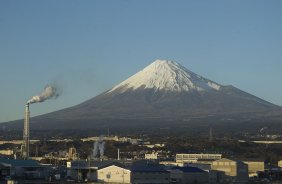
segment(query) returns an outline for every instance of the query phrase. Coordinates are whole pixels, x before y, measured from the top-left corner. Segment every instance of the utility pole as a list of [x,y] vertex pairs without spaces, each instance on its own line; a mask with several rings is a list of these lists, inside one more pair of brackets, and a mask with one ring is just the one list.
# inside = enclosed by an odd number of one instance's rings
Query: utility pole
[[209,141],[212,142],[213,140],[213,135],[212,128],[210,126],[209,135]]

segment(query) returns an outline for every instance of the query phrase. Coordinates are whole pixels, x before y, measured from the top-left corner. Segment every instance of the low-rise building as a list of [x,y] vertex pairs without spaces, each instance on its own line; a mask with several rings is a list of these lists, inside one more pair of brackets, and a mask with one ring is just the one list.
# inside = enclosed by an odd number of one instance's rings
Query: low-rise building
[[205,171],[195,167],[173,167],[170,171],[170,182],[176,184],[196,184],[194,183],[201,184],[205,184],[209,183],[209,173]]
[[67,162],[67,177],[74,180],[79,181],[86,181],[84,180],[91,181],[97,181],[97,172],[98,170],[109,166],[114,165],[120,166],[120,163],[122,163],[122,165],[131,165],[129,164],[133,161],[128,161],[108,160],[102,160],[104,161],[96,160],[78,160],[74,161],[71,161]]
[[151,152],[153,153],[149,153],[145,154],[145,159],[150,160],[154,160],[158,159],[158,153],[156,152]]
[[71,160],[76,160],[78,157],[77,152],[75,147],[70,147],[68,153],[68,159]]
[[248,182],[248,165],[240,161],[236,161],[224,158],[219,160],[213,162],[211,166],[211,168],[212,170],[221,172],[224,174],[222,178],[221,177],[221,182],[225,182],[229,183],[234,182],[238,182],[243,183]]
[[22,179],[26,180],[33,179],[48,179],[49,175],[50,167],[48,166],[39,164],[37,161],[33,160],[23,160],[5,159],[0,159],[0,178],[2,179],[8,177],[12,179]]
[[205,161],[205,162],[218,160],[222,158],[222,154],[176,154],[176,162],[185,163],[195,163],[201,160]]
[[157,165],[140,165],[139,164],[131,166],[130,171],[131,169],[131,183],[134,184],[169,184],[170,182],[170,172],[166,170],[163,166]]
[[77,160],[75,161],[71,161],[67,162],[67,177],[77,181],[85,181],[86,179],[89,181],[96,181],[97,179],[97,174],[96,172],[99,168],[109,164],[113,162],[96,161],[94,160],[89,161],[81,160]]
[[265,169],[265,165],[264,161],[256,161],[252,160],[254,161],[243,161],[246,165],[247,163],[248,169],[249,177],[257,177],[259,172],[264,172]]
[[9,156],[14,154],[14,151],[12,150],[0,150],[0,155],[4,155]]
[[282,167],[282,160],[279,160],[278,163],[278,167]]
[[97,170],[97,180],[98,182],[109,183],[131,183],[131,171],[127,168],[118,164],[113,164],[101,168]]

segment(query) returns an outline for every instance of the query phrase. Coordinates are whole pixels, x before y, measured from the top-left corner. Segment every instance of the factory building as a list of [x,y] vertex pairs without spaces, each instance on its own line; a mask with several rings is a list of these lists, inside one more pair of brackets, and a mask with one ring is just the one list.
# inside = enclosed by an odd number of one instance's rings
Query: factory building
[[158,159],[158,153],[156,152],[151,152],[153,153],[149,153],[145,154],[145,159],[148,160],[154,160]]
[[194,183],[200,184],[204,184],[209,183],[209,173],[201,169],[194,167],[173,167],[170,171],[170,183],[179,184],[196,184]]
[[264,172],[265,170],[265,165],[264,161],[256,161],[252,160],[254,161],[243,161],[243,163],[247,164],[248,168],[249,177],[258,177],[258,173],[260,172]]
[[176,162],[179,163],[195,163],[199,162],[206,163],[211,163],[213,161],[218,160],[222,158],[222,154],[176,154]]
[[10,178],[13,179],[23,179],[27,180],[36,179],[47,179],[49,175],[50,167],[48,166],[39,164],[37,161],[31,160],[24,160],[4,159],[0,159],[0,179]]
[[278,163],[278,167],[282,167],[282,160],[279,160]]
[[71,161],[67,162],[67,177],[73,179],[77,181],[86,181],[84,180],[92,181],[96,181],[97,179],[97,174],[96,172],[99,168],[104,166],[105,165],[109,164],[109,162],[103,162],[92,160],[90,161],[78,160],[76,161]]
[[3,155],[10,156],[14,154],[14,151],[12,150],[0,150],[0,155]]
[[86,181],[84,180],[91,181],[97,181],[98,179],[97,171],[100,169],[108,167],[114,165],[118,166],[124,165],[130,165],[131,163],[131,161],[119,161],[121,162],[114,160],[102,160],[104,161],[96,160],[77,160],[75,161],[71,161],[67,162],[67,177],[77,181]]
[[169,184],[170,182],[170,173],[169,171],[165,169],[165,167],[159,165],[155,165],[137,164],[133,164],[130,169],[131,171],[131,183],[134,184]]
[[125,167],[120,165],[121,164],[111,164],[113,165],[106,166],[101,168],[97,170],[97,180],[98,182],[109,183],[131,183],[131,171]]
[[170,172],[166,170],[164,166],[148,163],[148,161],[144,162],[134,163],[126,161],[122,162],[112,161],[96,161],[72,161],[67,163],[67,177],[74,180],[79,181],[90,181],[108,183],[121,183],[144,184],[168,184],[170,181]]
[[70,149],[69,147],[68,155],[68,159],[71,160],[76,160],[78,157],[77,152],[75,147],[71,147]]
[[236,161],[224,158],[219,160],[213,162],[211,166],[211,168],[213,171],[217,171],[222,173],[222,175],[220,175],[220,181],[223,182],[234,182],[247,183],[248,181],[248,165],[240,161]]

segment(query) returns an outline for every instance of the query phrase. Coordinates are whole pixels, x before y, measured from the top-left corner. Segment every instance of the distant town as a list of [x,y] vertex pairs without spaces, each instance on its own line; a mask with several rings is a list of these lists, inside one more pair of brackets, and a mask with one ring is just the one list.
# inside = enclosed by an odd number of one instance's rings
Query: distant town
[[221,183],[277,183],[282,182],[282,160],[281,156],[282,150],[281,146],[282,142],[281,135],[262,135],[264,134],[251,135],[244,133],[238,138],[234,139],[232,136],[218,137],[212,134],[212,128],[206,136],[171,136],[139,135],[131,136],[111,135],[108,131],[108,135],[93,136],[85,137],[81,135],[74,138],[64,138],[64,135],[58,135],[51,137],[46,137],[42,136],[37,139],[29,139],[30,147],[28,158],[23,158],[23,140],[6,139],[2,135],[0,143],[0,171],[1,183],[117,183],[145,183],[149,184],[154,183],[192,183],[208,183],[212,184]]

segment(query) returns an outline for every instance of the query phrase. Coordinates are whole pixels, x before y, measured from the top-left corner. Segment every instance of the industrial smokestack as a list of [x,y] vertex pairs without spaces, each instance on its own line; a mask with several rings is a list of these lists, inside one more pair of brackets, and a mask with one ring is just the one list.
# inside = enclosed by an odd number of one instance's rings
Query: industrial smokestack
[[118,147],[118,160],[120,160],[120,149]]
[[23,140],[22,155],[23,159],[28,159],[29,157],[29,124],[30,114],[29,107],[29,103],[27,103],[25,109],[24,127],[23,132]]
[[29,159],[30,150],[29,149],[29,140],[30,136],[29,131],[30,116],[29,105],[33,103],[43,102],[44,101],[51,98],[57,98],[59,95],[57,88],[53,86],[47,85],[44,89],[41,94],[37,96],[33,96],[29,101],[28,99],[25,109],[24,125],[23,134],[23,138],[22,155],[23,159]]

